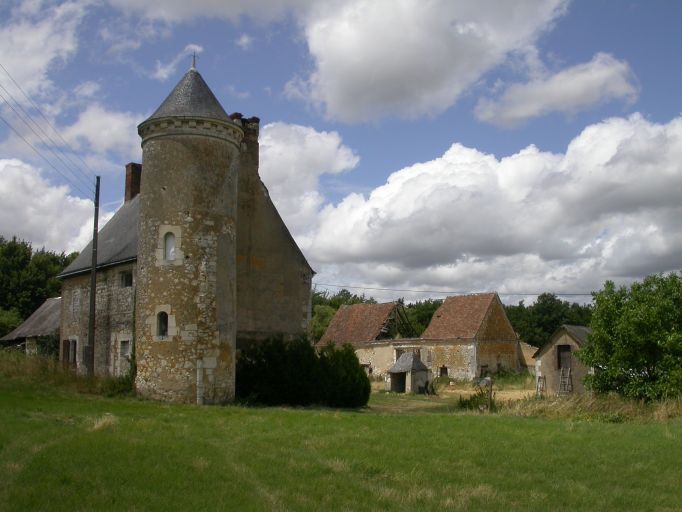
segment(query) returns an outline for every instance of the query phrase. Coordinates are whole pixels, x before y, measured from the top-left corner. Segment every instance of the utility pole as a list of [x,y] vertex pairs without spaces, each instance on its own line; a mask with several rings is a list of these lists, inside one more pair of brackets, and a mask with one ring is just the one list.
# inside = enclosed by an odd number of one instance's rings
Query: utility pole
[[90,281],[90,295],[89,312],[88,339],[86,363],[87,372],[89,376],[94,376],[95,364],[95,330],[96,308],[96,272],[97,260],[98,228],[99,199],[100,191],[100,176],[96,176],[96,182],[94,208],[94,216],[92,246],[92,259]]

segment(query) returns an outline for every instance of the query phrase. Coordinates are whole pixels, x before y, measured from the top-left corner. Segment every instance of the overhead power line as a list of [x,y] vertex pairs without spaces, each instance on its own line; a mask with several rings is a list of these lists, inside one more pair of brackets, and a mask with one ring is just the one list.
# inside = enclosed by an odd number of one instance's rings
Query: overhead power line
[[[59,145],[41,126],[13,95],[9,90],[0,84],[2,89],[23,113],[25,117],[21,116],[8,100],[3,97],[5,102],[31,131],[37,136],[42,144],[47,147],[50,151],[79,183],[82,181],[88,184],[86,188],[94,187],[95,173],[69,143],[64,138],[59,131],[45,115],[40,108],[30,97],[8,70],[0,62],[0,67],[20,92],[26,100],[41,117],[61,142]],[[65,146],[82,164],[78,164],[70,155],[62,149]],[[28,121],[32,123],[42,135],[38,134]],[[92,189],[86,195],[92,195]],[[51,167],[56,168],[54,164],[50,163]],[[31,149],[37,150],[33,145]],[[12,130],[18,134],[18,130]],[[25,141],[25,137],[20,137]],[[65,176],[60,171],[60,175]],[[62,157],[57,152],[61,153]]]
[[[35,136],[39,139],[42,144],[61,163],[64,169],[70,172],[71,179],[87,188],[91,185],[88,178],[85,179],[76,174],[74,171],[55,149],[56,145],[52,139],[47,135],[26,111],[17,102],[17,104],[22,111],[24,116],[8,101],[2,93],[0,93],[0,97],[10,108],[15,114],[17,118],[23,122]],[[39,134],[28,121],[28,120],[32,121],[43,134],[44,135]],[[43,135],[53,142],[54,147],[46,143]],[[11,94],[0,84],[0,89],[4,90],[11,98]],[[18,130],[14,129],[15,133],[18,133]],[[16,102],[16,101],[12,96],[12,100]]]
[[54,165],[51,161],[32,144],[20,133],[16,129],[16,128],[10,124],[0,113],[0,119],[20,138],[39,156],[51,167],[59,174],[70,184],[77,189],[86,196],[90,196],[91,192],[89,191],[85,191],[76,183],[75,183],[68,177],[61,172],[58,167]]
[[[439,290],[398,289],[378,287],[372,287],[349,285],[322,283],[312,283],[317,286],[326,286],[338,288],[378,291],[403,292],[414,293],[424,293],[444,295],[461,295],[475,293],[469,290],[465,291],[459,290],[460,291],[451,290],[447,291]],[[548,292],[544,291],[545,292],[498,292],[499,295],[508,296],[537,296]],[[591,296],[593,293],[562,293],[558,292],[554,295],[561,296]]]

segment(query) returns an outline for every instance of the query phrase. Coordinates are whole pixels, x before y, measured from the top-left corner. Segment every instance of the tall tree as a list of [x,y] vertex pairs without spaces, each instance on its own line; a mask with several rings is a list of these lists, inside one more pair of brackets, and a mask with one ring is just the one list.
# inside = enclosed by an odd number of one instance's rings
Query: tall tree
[[420,336],[424,331],[430,322],[433,315],[443,302],[441,299],[426,299],[426,300],[410,303],[405,306],[405,311],[410,322],[415,330],[416,336]]
[[332,295],[327,291],[314,291],[312,299],[313,315],[311,322],[310,333],[313,340],[318,341],[322,336],[326,330],[332,318],[341,305],[348,305],[364,303],[376,304],[376,300],[371,297],[366,297],[364,294],[358,295],[352,293],[346,289],[342,289],[338,292]]
[[43,303],[45,299],[59,295],[61,288],[61,282],[55,277],[77,256],[77,252],[67,255],[41,249],[34,252],[30,243],[13,237],[10,241],[0,236],[0,309],[7,311],[13,310],[17,311],[21,319],[25,319]]
[[616,288],[613,282],[607,281],[601,291],[594,293],[594,309],[591,323],[592,331],[587,344],[578,354],[583,361],[594,369],[594,374],[585,380],[597,392],[613,391],[628,397],[640,399],[655,399],[682,395],[682,278],[680,274],[672,273],[667,275],[652,275],[628,288],[624,287]]
[[544,293],[539,296],[534,304],[526,306],[522,300],[516,305],[505,306],[506,313],[512,325],[523,341],[537,347],[541,347],[548,342],[550,337],[562,324],[589,325],[591,314],[591,306],[572,303],[559,299],[555,294]]

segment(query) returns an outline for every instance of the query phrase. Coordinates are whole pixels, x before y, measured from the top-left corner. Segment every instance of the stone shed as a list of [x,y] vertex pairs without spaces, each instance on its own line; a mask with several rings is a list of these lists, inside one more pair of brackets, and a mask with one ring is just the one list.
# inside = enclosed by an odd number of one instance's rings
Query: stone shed
[[561,325],[550,338],[548,342],[534,354],[536,373],[536,379],[544,379],[544,391],[549,395],[573,393],[583,393],[585,389],[583,379],[590,373],[590,369],[586,366],[576,357],[576,353],[588,340],[591,329],[585,326],[567,325]]
[[55,298],[49,298],[31,315],[20,325],[15,329],[0,339],[3,345],[17,345],[22,346],[27,354],[32,355],[38,353],[38,338],[50,336],[58,337],[60,324],[60,317],[61,297]]
[[420,360],[419,352],[410,351],[402,354],[395,363],[388,371],[387,390],[399,393],[426,393],[429,381],[429,370],[425,364]]

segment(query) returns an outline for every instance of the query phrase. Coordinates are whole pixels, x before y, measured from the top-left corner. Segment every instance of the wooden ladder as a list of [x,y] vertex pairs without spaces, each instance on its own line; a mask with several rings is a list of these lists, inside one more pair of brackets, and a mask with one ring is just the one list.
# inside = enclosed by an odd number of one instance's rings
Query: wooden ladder
[[560,378],[558,394],[560,395],[564,395],[568,394],[572,392],[572,387],[571,370],[570,368],[566,369],[562,368],[560,372]]
[[544,376],[539,376],[536,381],[536,398],[542,398],[545,392],[546,388],[546,377]]

